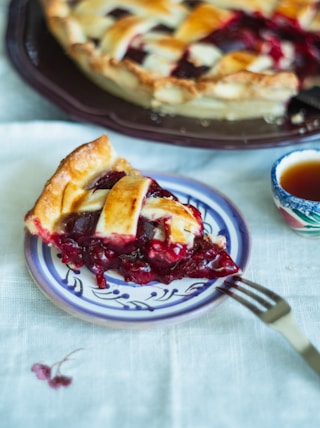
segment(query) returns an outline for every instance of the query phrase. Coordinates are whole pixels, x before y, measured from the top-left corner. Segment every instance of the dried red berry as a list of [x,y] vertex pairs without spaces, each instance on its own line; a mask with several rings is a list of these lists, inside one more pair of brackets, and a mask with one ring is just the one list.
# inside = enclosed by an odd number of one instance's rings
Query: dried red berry
[[35,373],[38,379],[42,380],[46,380],[50,379],[51,375],[51,368],[47,365],[39,363],[35,363],[31,368],[31,371]]
[[72,382],[72,378],[67,376],[59,375],[57,375],[52,378],[48,380],[48,383],[51,388],[56,389],[60,388],[61,387],[65,387],[69,386]]

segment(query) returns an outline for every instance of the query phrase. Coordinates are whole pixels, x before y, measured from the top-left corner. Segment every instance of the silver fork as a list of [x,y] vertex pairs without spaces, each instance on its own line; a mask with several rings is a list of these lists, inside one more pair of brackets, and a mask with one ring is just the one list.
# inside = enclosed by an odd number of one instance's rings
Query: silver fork
[[274,292],[260,285],[239,276],[234,276],[224,281],[224,286],[216,288],[221,292],[231,297],[249,309],[265,323],[279,332],[284,336],[293,347],[304,359],[314,371],[320,375],[320,354],[302,332],[294,320],[289,304],[280,296]]

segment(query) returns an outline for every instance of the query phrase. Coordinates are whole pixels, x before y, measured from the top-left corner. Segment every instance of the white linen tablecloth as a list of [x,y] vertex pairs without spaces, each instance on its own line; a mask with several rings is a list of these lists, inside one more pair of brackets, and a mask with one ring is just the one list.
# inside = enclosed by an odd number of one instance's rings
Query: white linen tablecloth
[[[320,379],[292,349],[281,336],[264,325],[248,311],[230,299],[199,318],[177,325],[147,330],[119,330],[100,327],[77,319],[59,309],[44,296],[33,282],[26,269],[23,248],[24,233],[23,218],[60,160],[75,147],[107,132],[119,153],[125,156],[138,168],[173,172],[196,179],[218,189],[234,202],[242,212],[251,231],[252,251],[246,276],[271,288],[287,298],[292,307],[298,323],[315,345],[320,349],[320,241],[298,237],[284,225],[273,204],[270,187],[270,171],[273,161],[293,147],[243,151],[222,151],[187,148],[136,140],[92,125],[72,123],[66,115],[26,85],[12,68],[0,44],[0,170],[1,201],[0,220],[0,309],[0,425],[5,428],[54,428],[64,426],[71,428],[225,428],[318,428],[320,423]],[[56,390],[37,378],[31,368],[35,363],[51,365],[76,350],[61,367],[61,374],[73,379],[71,385]],[[8,0],[0,0],[0,29],[3,41]],[[320,147],[320,141],[302,145]]]
[[[95,138],[106,131],[95,126],[57,122],[34,122],[0,124],[1,223],[0,274],[1,306],[0,331],[0,415],[5,427],[98,427],[202,428],[217,427],[318,427],[320,420],[320,379],[291,348],[281,336],[264,325],[248,311],[230,299],[198,319],[168,327],[140,331],[103,328],[77,319],[59,309],[44,297],[30,277],[25,266],[23,250],[23,217],[38,195],[44,183],[62,158],[79,144]],[[178,147],[136,140],[107,131],[119,154],[125,154],[137,168],[175,172],[197,179],[219,189],[239,207],[247,221],[252,235],[252,253],[246,276],[273,289],[287,298],[301,327],[316,346],[320,347],[320,282],[319,241],[298,237],[282,223],[272,201],[269,176],[272,162],[289,148],[278,148],[265,150],[224,152]],[[73,378],[72,385],[55,390],[36,378],[30,367],[35,363],[51,364],[80,348],[62,367],[62,373]]]

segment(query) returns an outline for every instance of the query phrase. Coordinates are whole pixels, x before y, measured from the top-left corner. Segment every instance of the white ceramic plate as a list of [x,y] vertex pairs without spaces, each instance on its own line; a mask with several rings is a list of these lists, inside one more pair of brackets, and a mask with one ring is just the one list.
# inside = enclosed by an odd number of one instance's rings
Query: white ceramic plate
[[[109,287],[105,289],[99,289],[96,284],[94,275],[86,268],[79,270],[73,270],[61,263],[58,252],[53,248],[46,245],[37,237],[26,233],[25,240],[25,256],[28,270],[41,291],[55,304],[63,310],[83,320],[110,327],[127,328],[144,328],[167,325],[191,319],[204,313],[223,301],[224,297],[216,290],[216,286],[223,284],[223,279],[213,280],[204,280],[186,279],[174,281],[168,285],[156,282],[146,286],[125,283],[119,275],[109,272],[106,276]],[[250,250],[250,235],[245,221],[241,214],[234,204],[218,191],[201,183],[185,177],[158,173],[148,173],[148,174],[177,196],[181,202],[189,202],[198,207],[202,214],[206,230],[215,235],[220,234],[225,235],[228,243],[228,251],[237,264],[244,270],[248,262]]]

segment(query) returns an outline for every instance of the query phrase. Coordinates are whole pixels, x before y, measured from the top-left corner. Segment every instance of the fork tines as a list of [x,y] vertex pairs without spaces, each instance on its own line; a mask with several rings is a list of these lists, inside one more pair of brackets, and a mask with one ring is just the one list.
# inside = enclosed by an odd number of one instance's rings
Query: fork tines
[[272,309],[277,304],[284,301],[278,294],[262,286],[247,279],[237,276],[233,276],[224,281],[224,287],[217,287],[218,290],[223,293],[228,295],[251,310],[257,315],[261,315],[265,311]]

